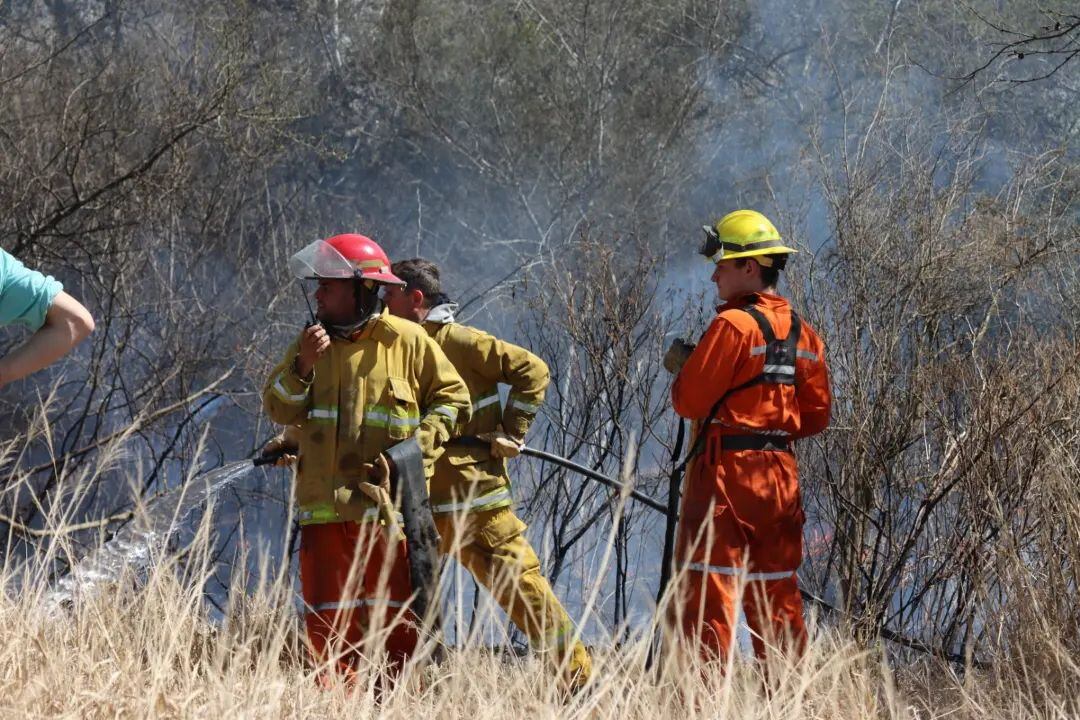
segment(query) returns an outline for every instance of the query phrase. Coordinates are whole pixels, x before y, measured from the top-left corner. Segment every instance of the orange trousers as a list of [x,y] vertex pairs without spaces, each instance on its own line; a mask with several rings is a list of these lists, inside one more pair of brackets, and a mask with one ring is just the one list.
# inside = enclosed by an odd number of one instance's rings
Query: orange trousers
[[796,460],[791,453],[759,450],[720,451],[719,436],[714,429],[689,471],[681,511],[676,550],[677,570],[681,570],[678,601],[672,604],[670,621],[689,641],[697,645],[704,659],[725,659],[738,618],[736,603],[742,585],[742,604],[751,632],[755,655],[763,657],[769,644],[802,653],[807,639],[796,575],[802,556],[802,531],[804,520],[798,484]]
[[355,674],[357,661],[361,655],[373,656],[384,650],[388,654],[391,672],[397,672],[416,649],[418,638],[416,617],[407,607],[411,589],[405,542],[389,543],[378,523],[338,523],[306,525],[301,528],[300,573],[303,598],[307,607],[306,628],[312,654],[316,663],[329,663],[334,670],[349,678]]

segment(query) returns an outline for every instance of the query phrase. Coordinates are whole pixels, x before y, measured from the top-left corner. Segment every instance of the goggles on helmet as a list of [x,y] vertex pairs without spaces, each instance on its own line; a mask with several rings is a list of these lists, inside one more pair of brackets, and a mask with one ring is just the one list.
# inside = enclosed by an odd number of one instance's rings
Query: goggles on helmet
[[723,258],[723,244],[718,234],[713,226],[703,224],[702,228],[705,233],[705,237],[700,246],[698,252],[708,260],[713,262],[717,262]]
[[[717,263],[724,259],[725,251],[732,254],[743,253],[751,250],[755,250],[765,247],[779,246],[781,242],[770,240],[744,245],[722,241],[714,226],[704,225],[702,227],[706,236],[699,248],[698,252],[711,262]],[[763,266],[770,268],[773,264],[772,258],[767,255],[757,255],[752,258]]]

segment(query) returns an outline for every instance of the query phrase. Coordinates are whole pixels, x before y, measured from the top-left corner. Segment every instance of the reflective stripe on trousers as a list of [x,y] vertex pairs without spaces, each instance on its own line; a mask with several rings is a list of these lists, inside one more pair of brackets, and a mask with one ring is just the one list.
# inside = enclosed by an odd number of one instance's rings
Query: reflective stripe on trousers
[[[300,507],[296,516],[300,525],[329,524],[343,521],[332,505],[315,505]],[[352,521],[363,523],[380,520],[378,507],[368,507],[358,520]],[[397,516],[399,522],[403,522],[399,512]]]
[[794,576],[797,570],[790,570],[764,573],[760,572],[747,573],[743,567],[727,566],[715,566],[697,562],[687,563],[686,568],[691,571],[729,576],[742,578],[748,581],[772,581],[786,579]]
[[377,598],[366,598],[352,600],[320,603],[310,608],[307,612],[312,613],[323,612],[329,610],[336,610],[355,609],[360,607],[383,606],[390,608],[403,608],[407,606],[406,602]]
[[512,496],[509,488],[502,488],[486,495],[464,502],[454,502],[432,505],[432,513],[437,514],[454,512],[492,509],[501,505],[508,505],[512,503]]

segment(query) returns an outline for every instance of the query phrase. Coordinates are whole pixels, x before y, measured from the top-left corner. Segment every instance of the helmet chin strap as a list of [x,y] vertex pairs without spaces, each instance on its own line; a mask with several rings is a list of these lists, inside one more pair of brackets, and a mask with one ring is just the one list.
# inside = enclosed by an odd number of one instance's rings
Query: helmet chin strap
[[362,325],[381,313],[383,308],[383,302],[378,291],[378,285],[367,280],[355,279],[354,284],[354,293],[356,300],[356,317]]
[[330,335],[344,339],[350,339],[353,334],[382,313],[384,304],[379,295],[377,285],[368,280],[362,280],[358,278],[354,280],[355,310],[353,320],[342,324],[324,323]]

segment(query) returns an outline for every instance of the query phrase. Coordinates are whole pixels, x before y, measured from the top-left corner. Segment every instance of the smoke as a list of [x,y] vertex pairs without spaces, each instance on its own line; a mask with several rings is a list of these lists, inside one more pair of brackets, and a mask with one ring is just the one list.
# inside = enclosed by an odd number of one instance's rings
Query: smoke
[[[26,243],[44,265],[85,292],[95,314],[108,316],[69,376],[82,380],[71,406],[100,401],[102,409],[63,433],[62,455],[120,427],[140,410],[166,402],[147,390],[169,386],[168,399],[182,398],[230,366],[237,370],[222,390],[233,400],[212,418],[193,404],[131,441],[132,452],[161,475],[146,491],[168,486],[204,460],[220,463],[248,454],[268,432],[257,398],[266,371],[302,325],[306,310],[285,270],[283,259],[315,238],[348,231],[370,234],[395,258],[423,255],[441,264],[448,293],[467,304],[462,319],[516,342],[529,337],[555,271],[584,231],[630,253],[632,237],[664,261],[657,272],[657,316],[664,335],[695,338],[712,316],[715,298],[708,267],[696,253],[702,226],[741,206],[762,210],[800,250],[788,290],[802,297],[810,290],[807,270],[836,248],[838,187],[879,190],[904,181],[913,158],[936,158],[937,185],[970,168],[974,193],[992,196],[1011,181],[1026,158],[1056,149],[1075,162],[1080,115],[1075,64],[1047,83],[1015,86],[984,78],[966,84],[950,79],[980,64],[994,35],[977,15],[952,2],[869,4],[847,0],[588,5],[550,1],[510,9],[463,2],[416,3],[416,18],[400,17],[389,4],[340,2],[329,9],[203,3],[148,19],[129,14],[100,23],[101,3],[57,3],[78,10],[60,17],[3,3],[4,39],[21,30],[70,39],[82,24],[95,27],[65,52],[126,52],[126,64],[103,63],[94,98],[144,99],[115,113],[128,124],[101,128],[101,138],[147,128],[155,138],[189,118],[161,100],[174,85],[195,105],[214,79],[223,79],[221,111],[198,118],[193,140],[172,147],[145,180],[114,193],[104,177],[102,200],[56,232],[31,235],[39,209],[73,186],[84,196],[91,177],[51,177],[54,146],[32,131],[42,127],[61,139],[77,124],[107,117],[69,88],[76,81],[62,54],[55,70],[7,85],[0,116],[11,161],[0,164],[0,215],[5,242]],[[649,525],[629,543],[636,585],[630,614],[646,618],[658,542]],[[561,586],[579,607],[596,551],[575,556]],[[72,156],[75,167],[123,165],[131,141],[106,154]],[[210,449],[197,458],[187,423],[210,426]],[[252,534],[279,540],[283,514],[274,510]],[[643,473],[661,467],[655,440],[642,439]],[[73,98],[60,112],[42,112],[32,98]],[[245,31],[206,37],[222,17]],[[22,387],[3,396],[14,407],[33,394]],[[24,458],[38,465],[53,449],[38,445]],[[538,548],[550,542],[538,523],[531,536]],[[667,393],[666,376],[653,387],[653,399]],[[186,370],[178,380],[164,381],[175,366]],[[27,49],[26,67],[43,60]]]

